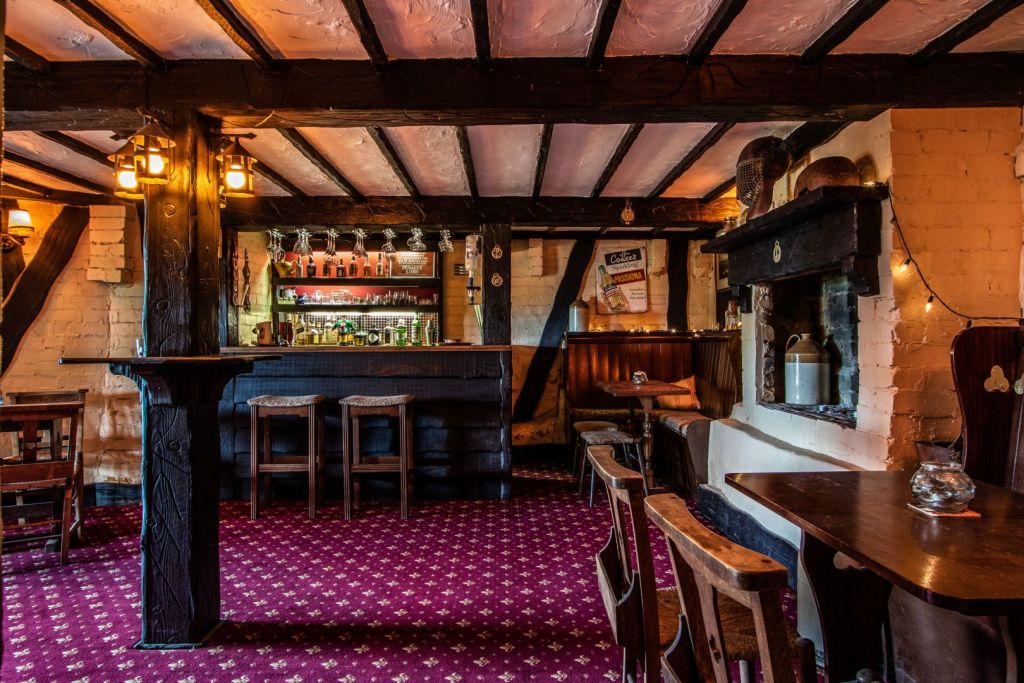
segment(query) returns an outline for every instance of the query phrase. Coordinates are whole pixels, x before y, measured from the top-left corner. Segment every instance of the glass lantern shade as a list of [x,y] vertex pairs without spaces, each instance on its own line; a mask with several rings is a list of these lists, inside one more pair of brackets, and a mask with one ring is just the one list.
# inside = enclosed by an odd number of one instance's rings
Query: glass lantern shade
[[115,186],[115,196],[130,199],[141,199],[145,197],[139,181],[136,166],[137,162],[134,143],[129,142],[107,158],[114,162]]
[[255,196],[253,185],[253,166],[255,160],[241,145],[236,139],[231,142],[217,157],[221,164],[221,183],[225,197],[241,197],[246,198]]
[[156,121],[151,121],[130,137],[129,141],[135,145],[135,162],[137,182],[144,184],[165,184],[169,182],[170,166],[170,157],[167,150],[175,146],[174,142]]
[[29,211],[22,209],[11,209],[8,215],[8,232],[11,236],[18,237],[28,237],[34,234],[34,228]]

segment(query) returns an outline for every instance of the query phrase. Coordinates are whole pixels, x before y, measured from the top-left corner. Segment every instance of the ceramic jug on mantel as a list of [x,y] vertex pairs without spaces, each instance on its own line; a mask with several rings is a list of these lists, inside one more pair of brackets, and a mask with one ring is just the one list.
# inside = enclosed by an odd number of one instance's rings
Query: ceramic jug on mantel
[[805,406],[827,404],[829,399],[830,362],[828,353],[809,333],[793,334],[788,340],[784,361],[785,399],[786,404]]

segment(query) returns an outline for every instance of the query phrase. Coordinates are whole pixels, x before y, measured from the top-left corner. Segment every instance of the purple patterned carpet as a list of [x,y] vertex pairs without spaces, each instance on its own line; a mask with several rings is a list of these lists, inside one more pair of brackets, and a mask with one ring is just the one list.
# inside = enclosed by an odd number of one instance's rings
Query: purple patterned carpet
[[[417,505],[410,521],[400,521],[395,504],[371,505],[348,524],[342,520],[340,506],[330,505],[316,521],[306,519],[303,502],[270,507],[258,522],[249,521],[247,504],[231,503],[222,505],[221,540],[223,624],[206,647],[193,651],[138,651],[131,648],[139,634],[138,506],[91,509],[88,546],[73,550],[69,566],[57,567],[57,555],[34,549],[3,555],[4,653],[0,677],[4,682],[117,681],[343,681],[347,682],[572,681],[618,680],[621,654],[612,642],[595,581],[593,555],[607,537],[609,514],[603,504],[588,510],[563,471],[533,467],[517,471],[514,500],[506,502],[465,501]],[[668,586],[670,575],[663,543],[654,537],[659,576]]]

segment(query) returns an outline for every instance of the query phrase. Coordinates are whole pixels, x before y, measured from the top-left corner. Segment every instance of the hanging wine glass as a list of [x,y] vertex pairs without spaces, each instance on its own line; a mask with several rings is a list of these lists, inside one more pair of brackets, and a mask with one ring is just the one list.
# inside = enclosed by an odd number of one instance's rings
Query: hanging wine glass
[[361,228],[357,228],[353,230],[355,237],[355,243],[352,250],[352,257],[364,261],[367,257],[367,252],[364,243],[366,236],[366,232]]
[[440,232],[440,239],[438,244],[438,248],[441,253],[454,253],[454,246],[451,240],[451,231],[443,228]]
[[396,249],[393,242],[397,235],[393,229],[389,228],[385,228],[383,231],[385,241],[381,248],[381,251],[389,261],[393,260],[395,257]]
[[295,253],[300,256],[305,257],[311,256],[313,252],[311,245],[311,231],[301,228],[297,232],[297,237],[295,247]]
[[411,250],[415,252],[426,251],[426,245],[422,238],[423,238],[423,232],[421,228],[415,228],[411,228],[412,236],[407,240],[407,244]]
[[331,269],[337,264],[336,247],[336,240],[338,236],[338,231],[329,228],[326,232],[326,239],[325,254],[323,264],[324,276],[329,276]]

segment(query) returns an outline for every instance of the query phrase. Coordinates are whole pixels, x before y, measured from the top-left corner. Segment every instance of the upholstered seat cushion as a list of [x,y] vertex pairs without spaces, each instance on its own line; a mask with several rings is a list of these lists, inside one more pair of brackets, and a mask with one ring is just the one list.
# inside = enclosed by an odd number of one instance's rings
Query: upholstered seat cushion
[[414,395],[405,394],[400,395],[382,396],[370,396],[354,395],[344,398],[339,401],[340,404],[356,407],[388,407],[401,405],[411,403],[414,399]]
[[589,446],[600,445],[635,444],[640,442],[640,438],[627,433],[617,430],[584,431],[580,436],[584,443]]
[[320,395],[281,396],[277,395],[261,395],[252,398],[247,401],[248,405],[255,407],[276,408],[283,408],[304,407],[318,404],[324,401],[325,397]]
[[689,411],[663,413],[659,418],[660,422],[681,436],[686,437],[689,426],[699,420],[704,420],[708,419],[699,412]]
[[626,408],[573,408],[570,413],[574,421],[590,420],[613,421],[625,421],[631,417],[631,411]]
[[618,425],[614,422],[606,421],[590,420],[592,421],[578,421],[573,423],[573,428],[575,432],[579,434],[585,432],[590,431],[613,430],[618,429]]

